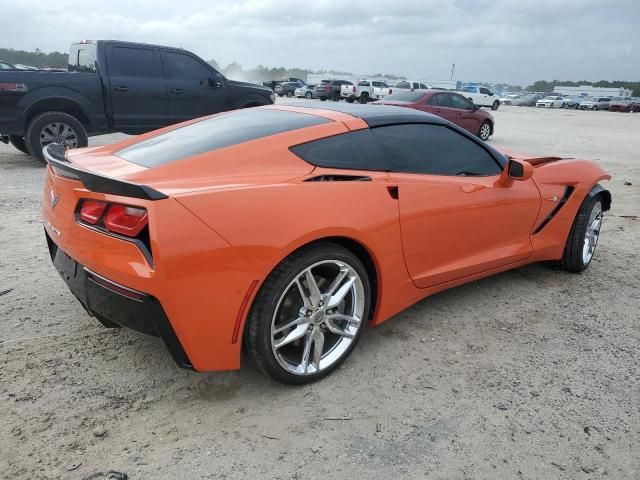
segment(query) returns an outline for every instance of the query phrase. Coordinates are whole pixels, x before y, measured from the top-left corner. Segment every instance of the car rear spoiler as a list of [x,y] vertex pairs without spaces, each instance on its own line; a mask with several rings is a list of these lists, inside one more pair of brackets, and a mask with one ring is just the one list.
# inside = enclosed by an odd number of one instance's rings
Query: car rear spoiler
[[159,200],[168,198],[168,196],[146,185],[135,184],[121,180],[101,175],[87,170],[69,161],[65,155],[66,147],[61,144],[52,143],[44,147],[43,152],[44,158],[54,171],[64,177],[80,181],[89,190],[96,192],[150,200]]

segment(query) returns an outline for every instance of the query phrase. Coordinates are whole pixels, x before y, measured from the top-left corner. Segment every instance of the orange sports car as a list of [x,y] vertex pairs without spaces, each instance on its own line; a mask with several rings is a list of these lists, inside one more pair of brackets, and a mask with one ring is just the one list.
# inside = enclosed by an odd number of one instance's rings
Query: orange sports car
[[44,149],[48,165],[42,213],[49,250],[55,267],[86,310],[107,327],[124,326],[162,338],[178,365],[199,371],[238,369],[243,345],[261,370],[280,382],[299,384],[321,379],[335,369],[351,354],[366,324],[377,325],[426,296],[457,285],[534,262],[553,261],[571,273],[586,269],[594,254],[604,212],[610,208],[611,194],[597,183],[610,177],[605,170],[588,161],[553,157],[534,158],[502,153],[442,118],[411,109],[390,106],[324,105],[320,107],[276,105],[235,111],[194,120],[106,146],[65,151],[63,146],[51,145]]

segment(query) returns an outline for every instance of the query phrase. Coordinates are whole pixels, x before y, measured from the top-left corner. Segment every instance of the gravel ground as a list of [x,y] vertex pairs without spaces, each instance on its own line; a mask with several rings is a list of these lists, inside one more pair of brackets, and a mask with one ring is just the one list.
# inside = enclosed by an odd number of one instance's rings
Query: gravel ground
[[[106,330],[84,312],[50,264],[39,219],[43,167],[11,147],[0,144],[0,291],[11,289],[0,300],[0,477],[10,479],[99,479],[110,469],[127,473],[131,479],[261,478],[302,479],[322,478],[553,479],[583,478],[640,479],[639,287],[640,114],[501,107],[495,114],[498,132],[490,141],[526,152],[594,159],[615,176],[608,186],[613,195],[613,209],[606,218],[597,254],[588,270],[576,276],[536,264],[463,286],[424,300],[375,329],[368,329],[350,360],[324,382],[292,389],[266,380],[245,360],[241,371],[199,374],[178,369],[159,340],[124,330]],[[90,144],[109,143],[120,135],[93,137]]]

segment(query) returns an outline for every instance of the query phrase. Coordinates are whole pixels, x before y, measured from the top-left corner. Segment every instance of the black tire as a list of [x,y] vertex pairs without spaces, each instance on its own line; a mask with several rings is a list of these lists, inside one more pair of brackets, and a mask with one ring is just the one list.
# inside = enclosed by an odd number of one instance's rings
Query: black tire
[[586,269],[590,263],[593,257],[589,258],[585,263],[583,256],[583,249],[589,221],[592,212],[595,206],[599,204],[602,211],[604,211],[603,195],[596,195],[592,197],[588,195],[583,202],[575,218],[567,239],[562,258],[554,264],[565,270],[573,273],[577,273]]
[[[262,373],[278,381],[286,384],[299,385],[317,381],[328,375],[340,366],[352,352],[360,338],[370,311],[371,297],[370,282],[366,270],[357,256],[345,248],[332,242],[324,241],[301,248],[282,261],[270,274],[261,287],[253,303],[246,322],[245,343],[249,355]],[[365,302],[362,324],[348,348],[336,362],[315,374],[297,375],[288,371],[279,364],[271,348],[271,321],[275,313],[280,298],[293,280],[308,267],[324,260],[338,260],[351,266],[361,278],[364,292]]]
[[308,99],[312,99],[313,95],[312,92],[306,92],[305,94],[305,98]]
[[365,93],[362,93],[359,99],[359,103],[361,104],[365,104],[368,103],[369,99],[369,95],[367,92],[363,92]]
[[593,111],[598,111],[598,106],[596,105],[595,104],[592,108]]
[[348,103],[354,103],[354,97],[347,97],[346,96],[345,101]]
[[279,98],[280,97],[283,97],[285,95],[282,93],[278,93]]
[[326,101],[327,99],[327,97],[326,97],[323,96],[319,97],[321,101]]
[[293,97],[293,93],[292,91],[288,91],[286,94],[287,97],[289,98]]
[[46,112],[39,115],[32,119],[27,128],[25,138],[25,142],[30,154],[46,165],[42,151],[43,146],[41,145],[40,138],[42,131],[48,124],[57,123],[68,126],[76,134],[76,140],[74,148],[80,148],[88,146],[88,138],[85,128],[81,122],[71,115],[61,112]]
[[19,136],[15,135],[10,135],[9,139],[11,144],[17,149],[21,152],[30,155],[30,154],[27,148],[24,137]]
[[496,109],[497,111],[500,105],[500,102],[497,100],[495,100],[491,106],[491,110],[495,111]]

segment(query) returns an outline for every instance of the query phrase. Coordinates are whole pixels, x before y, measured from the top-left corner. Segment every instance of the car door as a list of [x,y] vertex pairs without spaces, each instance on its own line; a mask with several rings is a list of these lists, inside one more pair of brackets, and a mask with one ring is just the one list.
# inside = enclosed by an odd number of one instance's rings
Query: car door
[[383,152],[391,180],[397,184],[402,243],[406,266],[417,288],[426,288],[515,263],[527,259],[532,251],[530,235],[539,211],[541,201],[539,191],[532,180],[514,181],[507,187],[498,182],[503,167],[500,160],[475,139],[447,126],[428,124],[407,124],[379,127],[371,130]]
[[168,125],[168,104],[167,85],[163,74],[160,53],[156,48],[150,47],[110,44],[107,47],[107,64],[109,89],[113,127],[117,130],[131,132],[141,132]]
[[437,93],[432,96],[420,104],[422,110],[444,118],[454,123],[456,122],[456,112],[452,107],[450,96],[446,93]]
[[494,94],[488,89],[480,86],[479,90],[481,101],[480,105],[490,105],[492,104],[494,100],[493,98]]
[[453,93],[449,93],[452,107],[455,111],[456,120],[454,123],[475,135],[479,132],[481,120],[478,117],[476,112],[477,110],[474,104],[461,95]]
[[164,50],[163,54],[169,97],[169,116],[171,123],[175,123],[227,110],[225,101],[226,87],[223,77],[209,65],[189,53],[170,50]]

